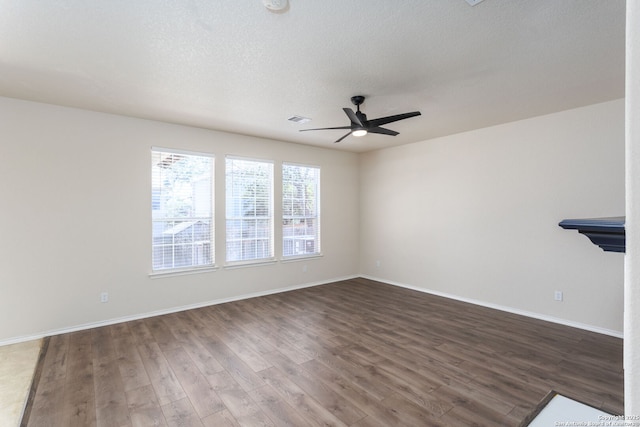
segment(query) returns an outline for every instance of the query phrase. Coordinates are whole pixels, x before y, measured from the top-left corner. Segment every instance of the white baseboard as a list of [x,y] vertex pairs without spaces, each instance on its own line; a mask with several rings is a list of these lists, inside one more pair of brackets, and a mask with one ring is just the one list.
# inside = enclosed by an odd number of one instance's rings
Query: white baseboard
[[623,338],[623,332],[598,327],[542,314],[490,303],[478,300],[461,297],[456,295],[427,289],[406,284],[366,275],[359,275],[359,277],[384,283],[417,291],[472,304],[511,313],[567,326],[615,337],[619,338]]
[[160,310],[104,320],[105,321],[92,322],[69,327],[44,331],[36,334],[12,338],[4,340],[0,340],[0,346],[14,344],[39,339],[50,336],[90,329],[124,322],[146,318],[214,305],[246,299],[280,293],[311,287],[324,285],[344,280],[348,280],[361,277],[358,275],[335,278],[330,280],[308,283],[247,294],[181,306],[167,308]]

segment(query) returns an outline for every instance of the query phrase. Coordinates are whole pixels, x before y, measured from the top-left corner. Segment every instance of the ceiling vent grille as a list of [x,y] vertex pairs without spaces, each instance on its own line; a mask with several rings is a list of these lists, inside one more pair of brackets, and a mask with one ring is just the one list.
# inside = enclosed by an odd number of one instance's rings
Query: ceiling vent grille
[[295,123],[302,124],[310,122],[312,120],[309,118],[297,115],[292,115],[294,116],[289,117],[288,120]]

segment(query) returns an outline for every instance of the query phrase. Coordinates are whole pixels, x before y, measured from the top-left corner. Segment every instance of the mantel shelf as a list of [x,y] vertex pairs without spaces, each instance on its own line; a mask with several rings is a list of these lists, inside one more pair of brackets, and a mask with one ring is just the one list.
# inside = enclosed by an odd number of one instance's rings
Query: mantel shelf
[[593,218],[581,219],[565,219],[560,222],[559,226],[565,229],[574,229],[588,237],[592,242],[600,247],[605,251],[625,253],[625,216],[620,217]]

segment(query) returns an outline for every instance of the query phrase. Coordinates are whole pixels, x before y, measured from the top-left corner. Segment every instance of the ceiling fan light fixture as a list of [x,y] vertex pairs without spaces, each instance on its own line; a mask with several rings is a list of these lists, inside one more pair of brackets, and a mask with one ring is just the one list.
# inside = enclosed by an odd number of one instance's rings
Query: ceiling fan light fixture
[[363,129],[357,129],[352,132],[353,137],[354,136],[357,137],[361,137],[367,135],[367,130]]

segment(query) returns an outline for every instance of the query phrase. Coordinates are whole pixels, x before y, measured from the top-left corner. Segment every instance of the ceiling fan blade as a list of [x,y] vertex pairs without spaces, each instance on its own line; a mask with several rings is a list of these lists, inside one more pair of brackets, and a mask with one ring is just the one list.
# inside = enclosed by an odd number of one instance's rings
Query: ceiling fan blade
[[389,129],[388,129],[380,127],[372,127],[374,128],[369,128],[368,131],[370,133],[382,134],[386,135],[395,136],[399,134],[400,133]]
[[343,126],[339,127],[332,127],[322,128],[306,129],[302,129],[298,131],[307,131],[326,130],[347,129],[351,129],[351,126]]
[[351,132],[350,132],[346,134],[334,142],[334,143],[338,143],[340,142],[348,136],[351,135]]
[[376,127],[382,125],[397,121],[412,117],[422,115],[418,110],[414,112],[406,113],[390,116],[374,119],[369,121],[369,125],[372,127]]
[[353,123],[359,126],[364,127],[364,125],[354,111],[349,108],[343,108],[344,111],[347,115],[351,121]]

